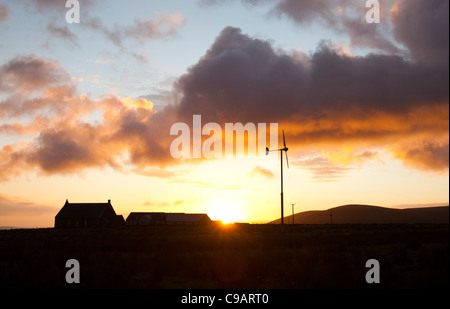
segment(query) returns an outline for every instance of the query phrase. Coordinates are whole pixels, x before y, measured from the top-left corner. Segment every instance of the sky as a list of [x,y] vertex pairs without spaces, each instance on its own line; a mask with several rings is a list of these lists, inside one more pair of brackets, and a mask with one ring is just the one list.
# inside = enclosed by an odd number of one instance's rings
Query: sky
[[[289,169],[284,159],[284,214],[291,215],[291,204],[295,203],[295,212],[326,209],[346,204],[365,204],[399,208],[449,205],[449,0],[380,0],[380,23],[367,23],[365,0],[203,0],[131,1],[79,0],[79,23],[69,23],[65,16],[74,9],[61,0],[0,0],[0,226],[53,227],[55,216],[65,202],[105,202],[110,199],[116,212],[126,218],[131,211],[206,213],[213,219],[228,222],[267,222],[280,217],[280,158],[277,152],[249,154],[236,151],[235,155],[193,158],[197,144],[217,147],[226,145],[225,124],[278,124],[278,147],[282,148],[282,133],[284,129],[288,149]],[[187,138],[181,146],[188,155],[179,159],[170,151],[175,142]],[[170,132],[174,124],[185,124],[189,131]],[[260,133],[250,132],[243,138],[256,142]],[[201,115],[201,125],[194,125],[194,115]],[[236,142],[244,137],[237,133]]]

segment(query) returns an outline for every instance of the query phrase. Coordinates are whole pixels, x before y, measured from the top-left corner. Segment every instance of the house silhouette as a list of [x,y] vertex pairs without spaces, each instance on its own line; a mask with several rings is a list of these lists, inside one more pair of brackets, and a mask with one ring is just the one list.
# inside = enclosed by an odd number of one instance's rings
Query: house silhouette
[[70,203],[66,200],[65,204],[55,217],[55,228],[72,227],[107,227],[124,225],[125,223],[123,216],[115,213],[110,200],[106,203]]

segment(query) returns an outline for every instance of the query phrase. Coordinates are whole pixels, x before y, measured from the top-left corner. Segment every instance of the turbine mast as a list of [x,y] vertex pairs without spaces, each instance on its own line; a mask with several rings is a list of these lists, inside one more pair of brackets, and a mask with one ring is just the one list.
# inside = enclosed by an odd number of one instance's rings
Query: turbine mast
[[282,232],[284,232],[284,205],[283,188],[283,151],[281,148],[280,152],[281,168],[281,224]]
[[280,152],[281,172],[281,195],[280,193],[281,201],[281,231],[284,232],[284,207],[283,186],[283,151],[284,151],[286,155],[286,160],[287,166],[289,169],[289,165],[287,153],[288,149],[286,145],[284,130],[282,131],[283,137],[283,144],[284,148],[270,150],[267,146],[266,149],[266,155],[273,151],[278,151]]

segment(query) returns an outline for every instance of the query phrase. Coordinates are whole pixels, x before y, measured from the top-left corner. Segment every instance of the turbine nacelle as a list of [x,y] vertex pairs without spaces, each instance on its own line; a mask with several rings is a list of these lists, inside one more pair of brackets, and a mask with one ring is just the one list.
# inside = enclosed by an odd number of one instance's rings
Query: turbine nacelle
[[284,130],[282,131],[283,137],[283,144],[284,148],[274,150],[270,150],[267,146],[265,152],[266,156],[267,155],[272,151],[279,151],[283,152],[284,151],[286,155],[286,161],[288,169],[289,167],[289,163],[288,159],[287,152],[289,149],[286,145]]

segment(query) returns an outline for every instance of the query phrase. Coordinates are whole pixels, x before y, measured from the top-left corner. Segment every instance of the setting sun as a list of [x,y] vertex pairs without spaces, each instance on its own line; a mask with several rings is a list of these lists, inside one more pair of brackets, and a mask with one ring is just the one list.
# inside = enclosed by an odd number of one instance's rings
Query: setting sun
[[232,223],[239,222],[243,220],[245,216],[242,212],[242,203],[236,200],[226,197],[218,197],[207,201],[208,207],[208,214],[212,220],[219,220],[226,224]]

